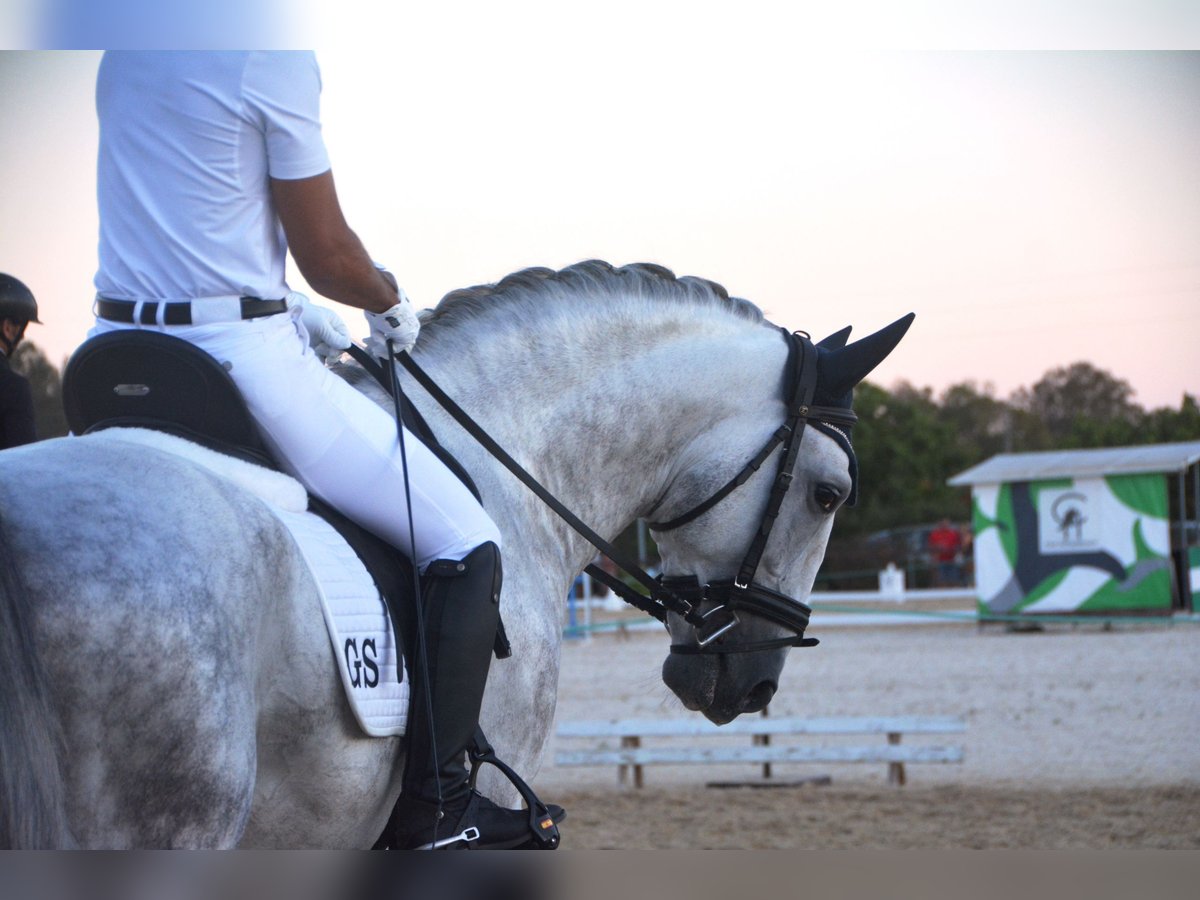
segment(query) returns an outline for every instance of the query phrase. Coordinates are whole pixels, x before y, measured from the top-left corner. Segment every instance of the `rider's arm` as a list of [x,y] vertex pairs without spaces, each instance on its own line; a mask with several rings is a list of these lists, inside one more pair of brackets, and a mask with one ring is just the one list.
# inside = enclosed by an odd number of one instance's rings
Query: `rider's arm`
[[384,312],[397,303],[397,291],[384,274],[376,268],[356,234],[349,227],[342,213],[331,170],[313,177],[294,180],[270,179],[273,203],[284,230],[291,254],[308,284],[321,295],[350,306],[375,312]]

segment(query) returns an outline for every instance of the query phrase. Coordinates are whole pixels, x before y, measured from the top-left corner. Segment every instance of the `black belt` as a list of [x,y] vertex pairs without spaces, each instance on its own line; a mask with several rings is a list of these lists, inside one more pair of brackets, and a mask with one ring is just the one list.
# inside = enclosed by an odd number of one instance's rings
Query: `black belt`
[[[152,325],[158,322],[158,306],[163,305],[162,323],[166,325],[189,325],[193,322],[191,301],[178,301],[172,302],[146,301],[141,305],[140,324]],[[132,301],[98,298],[96,302],[96,316],[107,320],[125,323],[135,323],[134,315],[137,303]],[[265,300],[255,297],[243,296],[240,300],[242,320],[274,315],[287,310],[287,300]]]

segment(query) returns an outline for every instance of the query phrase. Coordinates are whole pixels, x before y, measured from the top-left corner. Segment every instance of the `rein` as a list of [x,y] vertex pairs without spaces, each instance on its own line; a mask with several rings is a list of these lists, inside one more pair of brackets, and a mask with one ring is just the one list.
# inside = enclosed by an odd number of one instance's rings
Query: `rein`
[[[517,462],[452,399],[406,352],[394,357],[457,423],[582,537],[634,579],[649,593],[645,596],[597,566],[589,565],[584,570],[628,603],[666,624],[669,612],[682,616],[696,631],[697,644],[671,644],[671,652],[685,654],[750,652],[791,646],[814,647],[819,641],[803,637],[812,611],[806,604],[757,583],[753,579],[784,499],[792,483],[803,431],[809,420],[833,429],[851,427],[857,418],[849,409],[813,405],[817,379],[817,351],[807,334],[782,331],[789,348],[787,371],[788,417],[760,451],[730,481],[692,509],[665,522],[648,524],[651,530],[662,532],[678,528],[705,514],[757,472],[775,450],[783,446],[775,480],[759,526],[735,578],[701,584],[698,576],[651,576],[572,513]],[[738,609],[768,619],[794,632],[792,637],[737,644],[716,641],[739,624]],[[380,364],[361,348],[353,344],[348,351],[389,393],[393,390]],[[704,603],[718,604],[706,612],[699,611]]]
[[[451,398],[437,384],[406,352],[395,357],[424,389],[481,445],[572,528],[603,554],[628,573],[649,592],[649,596],[639,593],[612,575],[593,565],[586,567],[589,575],[609,587],[627,603],[649,614],[665,624],[668,612],[676,612],[697,628],[705,626],[704,617],[687,601],[679,597],[592,529],[559,501],[514,459]],[[351,345],[347,352],[374,377],[390,394],[392,389],[382,366],[368,353],[357,345]]]

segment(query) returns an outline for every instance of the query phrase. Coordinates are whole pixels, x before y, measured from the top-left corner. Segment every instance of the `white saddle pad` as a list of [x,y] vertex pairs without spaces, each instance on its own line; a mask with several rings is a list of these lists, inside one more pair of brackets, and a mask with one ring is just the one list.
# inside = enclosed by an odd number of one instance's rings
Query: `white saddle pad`
[[326,520],[307,512],[307,495],[302,485],[290,476],[224,455],[163,432],[132,428],[113,428],[91,435],[86,439],[149,446],[179,455],[233,482],[262,498],[295,539],[318,587],[335,660],[354,715],[365,733],[378,738],[405,734],[410,685],[384,600],[358,556]]

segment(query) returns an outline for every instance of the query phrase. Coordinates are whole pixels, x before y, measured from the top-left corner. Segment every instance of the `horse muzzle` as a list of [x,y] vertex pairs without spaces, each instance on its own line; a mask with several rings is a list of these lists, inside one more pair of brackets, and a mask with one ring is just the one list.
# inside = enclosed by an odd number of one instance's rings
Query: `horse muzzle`
[[[744,713],[757,712],[766,707],[775,694],[788,649],[794,646],[815,646],[818,640],[804,637],[811,610],[806,604],[756,583],[741,586],[732,580],[701,584],[695,576],[663,577],[663,585],[700,612],[699,617],[672,619],[676,629],[690,625],[687,633],[692,640],[676,640],[662,669],[663,681],[688,709],[699,711],[716,724],[724,724]],[[781,629],[792,633],[783,637],[774,637]]]
[[662,675],[664,683],[688,709],[702,713],[715,724],[724,724],[745,713],[758,712],[770,702],[776,692],[787,652],[784,647],[768,651],[727,655],[705,654],[669,654],[663,664]]

